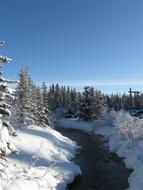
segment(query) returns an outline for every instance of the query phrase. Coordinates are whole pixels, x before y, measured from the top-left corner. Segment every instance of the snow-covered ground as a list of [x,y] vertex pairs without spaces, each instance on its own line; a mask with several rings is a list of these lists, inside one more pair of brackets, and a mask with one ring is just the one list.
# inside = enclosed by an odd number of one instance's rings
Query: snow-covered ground
[[110,152],[112,152],[116,153],[119,157],[123,157],[127,168],[132,169],[133,169],[133,171],[130,176],[128,180],[129,182],[129,189],[127,190],[142,190],[143,188],[143,120],[137,119],[139,118],[131,117],[128,113],[120,111],[122,112],[112,112],[106,116],[103,120],[98,121],[90,122],[79,121],[75,119],[60,119],[59,122],[60,126],[68,128],[81,129],[85,131],[90,133],[94,133],[102,135],[108,140],[108,145]]
[[55,130],[49,127],[45,128],[38,127],[33,125],[26,128],[21,129],[17,131],[18,136],[13,138],[14,143],[18,150],[19,150],[19,154],[11,154],[5,159],[1,160],[0,171],[0,190],[28,190],[26,189],[35,190],[62,190],[66,189],[67,184],[72,182],[76,176],[81,174],[81,171],[79,167],[70,161],[74,156],[76,152],[77,147],[76,143],[65,137]]

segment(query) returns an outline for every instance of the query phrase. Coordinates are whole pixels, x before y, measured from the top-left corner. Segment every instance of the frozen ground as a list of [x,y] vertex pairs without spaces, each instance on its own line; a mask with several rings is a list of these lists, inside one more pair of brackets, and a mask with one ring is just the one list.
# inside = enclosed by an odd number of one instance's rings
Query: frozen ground
[[72,141],[66,137],[62,136],[60,133],[49,127],[47,128],[42,128],[38,126],[29,126],[31,127],[21,129],[17,131],[18,136],[14,138],[14,143],[18,150],[20,154],[12,154],[4,160],[5,159],[1,160],[0,170],[1,182],[0,180],[1,187],[0,185],[0,190],[28,190],[26,189],[35,190],[61,190],[66,189],[67,184],[72,182],[75,176],[81,174],[80,168],[76,165],[70,161],[74,156],[76,152],[77,147],[76,143]]
[[111,113],[107,115],[104,119],[104,120],[92,122],[87,122],[79,121],[75,119],[63,119],[59,120],[60,126],[68,128],[81,129],[90,133],[94,133],[104,135],[104,136],[108,141],[108,145],[110,152],[116,153],[119,157],[123,157],[127,168],[132,169],[133,169],[133,171],[130,176],[128,180],[129,182],[129,190],[142,190],[143,188],[143,121],[137,118],[131,117],[128,113],[122,112],[111,112]]

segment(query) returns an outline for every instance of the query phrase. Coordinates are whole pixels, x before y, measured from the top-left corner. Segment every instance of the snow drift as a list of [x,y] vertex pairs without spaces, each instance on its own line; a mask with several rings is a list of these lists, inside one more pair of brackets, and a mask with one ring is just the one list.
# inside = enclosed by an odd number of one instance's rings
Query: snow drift
[[80,168],[76,165],[69,161],[74,157],[77,147],[76,143],[65,137],[60,134],[60,133],[49,127],[43,128],[34,125],[27,128],[19,129],[17,132],[18,136],[14,138],[14,143],[19,151],[19,154],[12,154],[5,160],[3,160],[3,171],[4,172],[0,173],[1,183],[0,190],[28,190],[26,189],[35,190],[62,190],[66,188],[67,184],[72,182],[76,176],[81,174]]

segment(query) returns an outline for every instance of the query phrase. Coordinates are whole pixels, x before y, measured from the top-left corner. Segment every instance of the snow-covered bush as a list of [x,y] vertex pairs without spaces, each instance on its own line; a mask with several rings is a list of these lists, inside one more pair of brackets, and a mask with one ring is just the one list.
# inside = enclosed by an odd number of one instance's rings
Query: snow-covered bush
[[107,126],[112,126],[113,124],[113,123],[115,116],[115,111],[111,111],[103,116],[105,117],[103,118],[106,123]]
[[99,120],[99,127],[97,122],[94,124],[97,126],[94,133],[102,135],[108,140],[108,144],[109,150],[110,152],[115,153],[120,157],[122,157],[125,164],[127,168],[132,169],[133,169],[133,171],[130,176],[128,181],[130,186],[129,189],[132,190],[142,190],[143,188],[143,158],[143,120],[136,117],[131,117],[128,112],[122,111],[118,112],[112,111],[111,112],[107,114],[104,121],[104,125],[101,125]]
[[114,126],[116,129],[116,131],[119,135],[121,137],[125,140],[129,140],[132,141],[133,144],[139,142],[137,141],[143,140],[143,121],[141,119],[134,117],[133,117],[128,113],[124,111],[118,111],[120,112],[112,111],[111,112],[107,114],[105,118],[105,123],[106,121],[107,125]]

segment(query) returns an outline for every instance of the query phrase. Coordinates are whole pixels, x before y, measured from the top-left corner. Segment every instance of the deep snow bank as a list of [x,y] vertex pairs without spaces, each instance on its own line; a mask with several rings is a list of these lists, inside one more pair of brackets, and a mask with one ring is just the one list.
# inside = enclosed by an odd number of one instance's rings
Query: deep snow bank
[[31,126],[17,131],[18,136],[14,138],[14,143],[19,151],[19,154],[14,154],[10,155],[7,159],[2,161],[4,166],[3,171],[0,177],[1,177],[0,186],[1,184],[0,190],[28,190],[26,189],[35,190],[62,190],[66,188],[67,184],[73,181],[75,176],[81,174],[80,168],[76,165],[69,161],[74,157],[76,149],[78,148],[75,142],[72,141],[66,137],[62,136],[60,133],[49,127],[45,128],[42,128],[38,126]]
[[137,118],[133,117],[131,117],[128,113],[124,112],[120,111],[122,112],[112,112],[107,115],[104,119],[104,120],[92,122],[86,122],[70,119],[63,119],[59,120],[60,126],[81,129],[85,131],[103,135],[108,139],[108,143],[109,149],[110,151],[115,153],[119,156],[124,158],[124,161],[126,165],[126,167],[134,170],[130,176],[129,179],[129,190],[142,190],[143,188],[143,121]]

